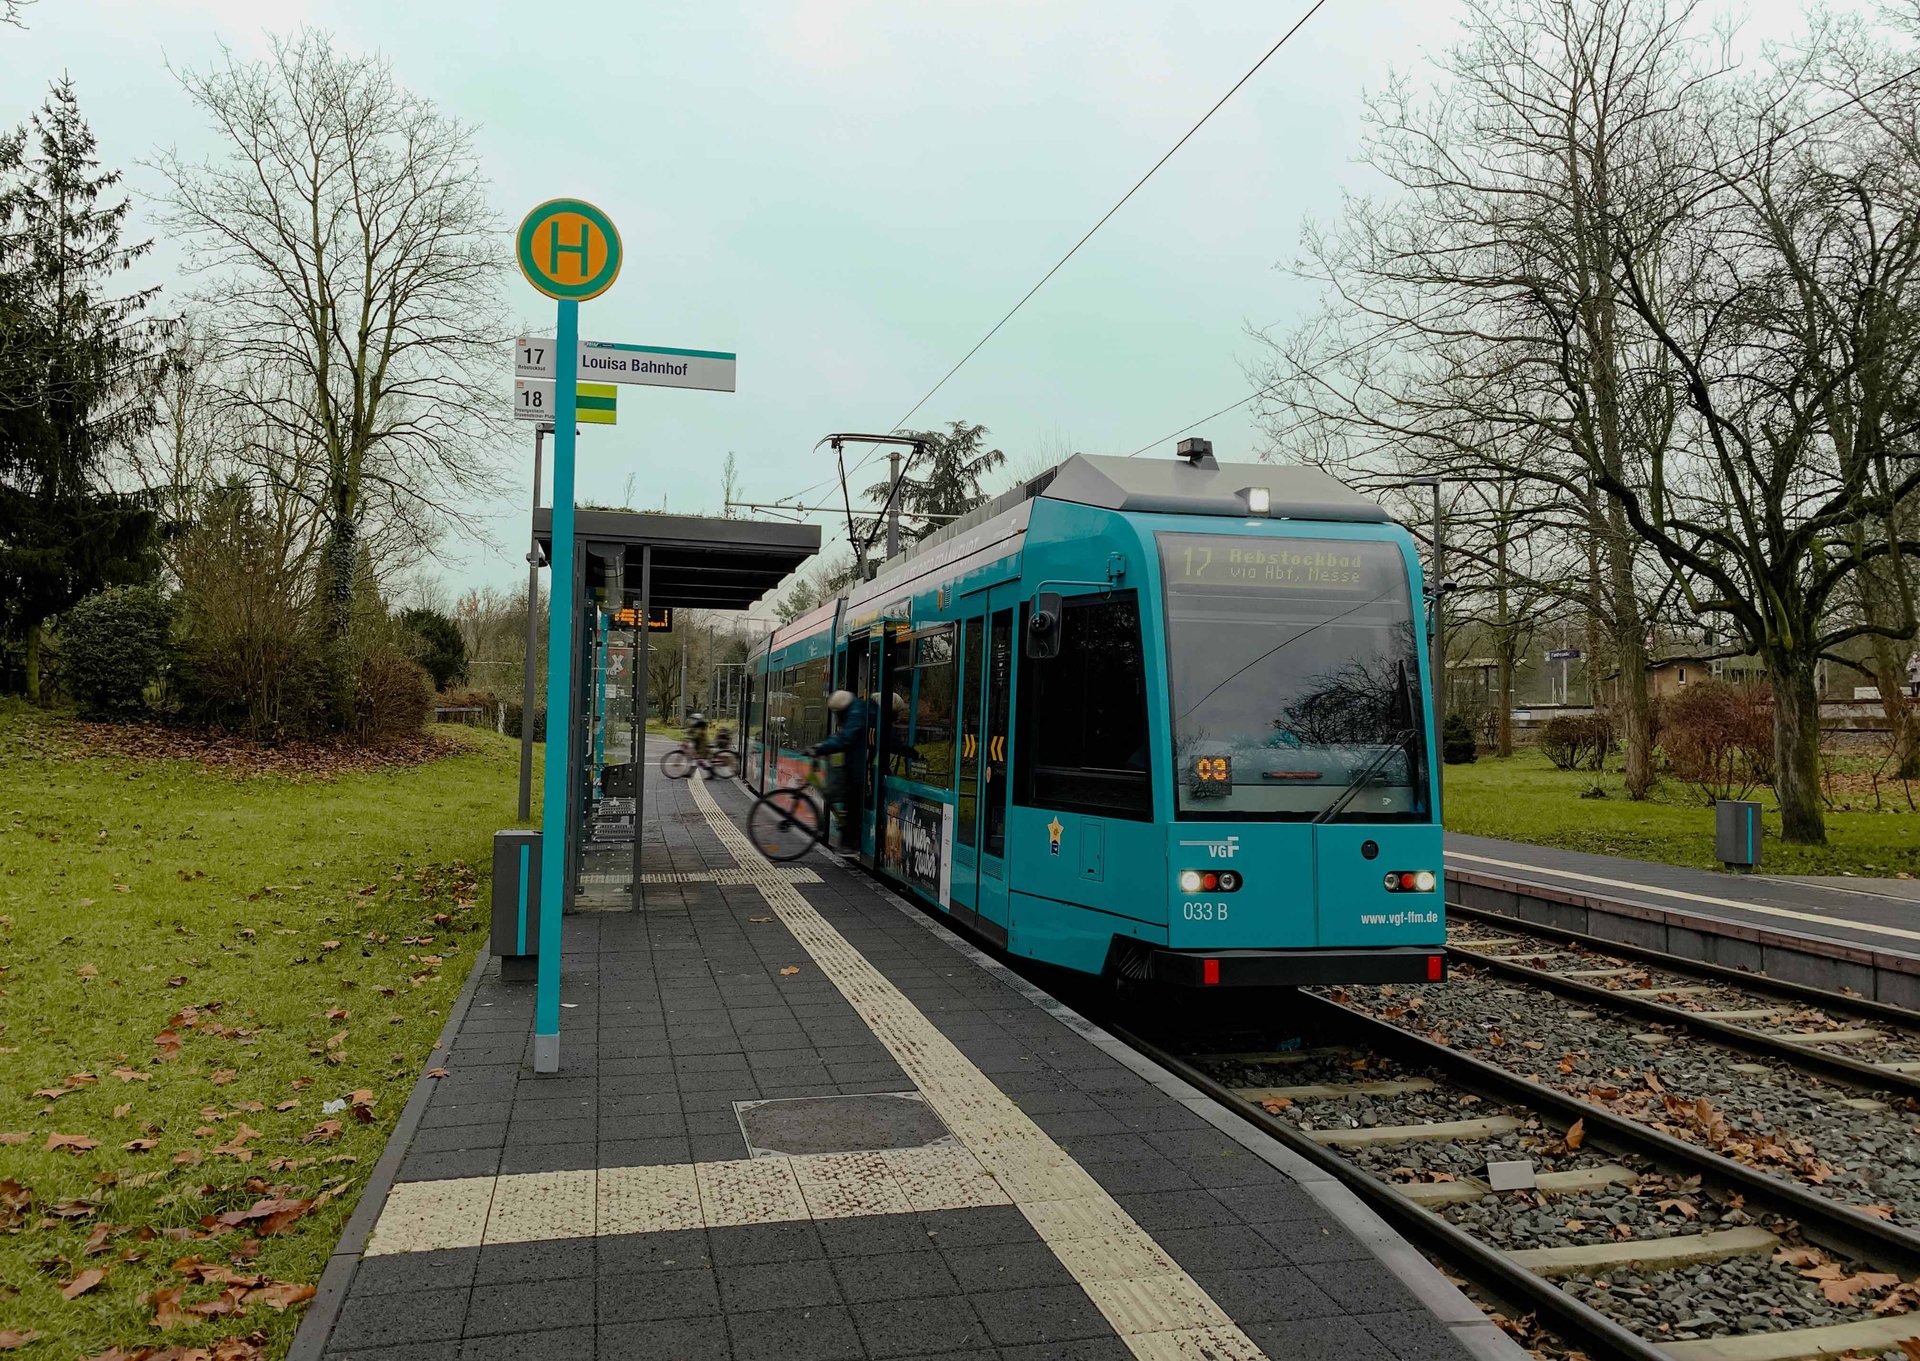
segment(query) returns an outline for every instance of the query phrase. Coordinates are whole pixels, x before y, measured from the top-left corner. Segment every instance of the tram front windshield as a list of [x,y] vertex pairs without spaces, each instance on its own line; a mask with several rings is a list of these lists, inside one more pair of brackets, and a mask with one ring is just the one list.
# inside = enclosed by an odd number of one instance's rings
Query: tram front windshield
[[1159,537],[1165,592],[1178,817],[1189,820],[1424,821],[1430,817],[1416,638],[1408,574],[1398,547],[1390,543],[1165,533]]

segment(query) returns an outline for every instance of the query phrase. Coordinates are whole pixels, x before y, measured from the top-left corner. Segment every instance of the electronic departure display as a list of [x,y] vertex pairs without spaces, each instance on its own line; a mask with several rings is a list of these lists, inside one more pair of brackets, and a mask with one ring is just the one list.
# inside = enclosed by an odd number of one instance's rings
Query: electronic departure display
[[1163,541],[1163,561],[1168,585],[1177,589],[1225,589],[1324,594],[1361,594],[1374,592],[1384,558],[1377,545],[1356,543],[1351,546],[1324,541],[1301,543],[1247,537],[1180,535]]

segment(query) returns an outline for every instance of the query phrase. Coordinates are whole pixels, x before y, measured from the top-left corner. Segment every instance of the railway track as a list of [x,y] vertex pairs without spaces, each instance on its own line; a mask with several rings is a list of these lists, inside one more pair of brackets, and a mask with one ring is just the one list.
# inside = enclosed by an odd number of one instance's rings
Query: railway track
[[[1346,1183],[1429,1252],[1518,1316],[1530,1314],[1580,1352],[1617,1361],[1790,1361],[1805,1356],[1901,1354],[1900,1341],[1920,1335],[1920,1314],[1874,1312],[1920,1306],[1920,1234],[1326,998],[1302,993],[1297,1015],[1317,1043],[1290,1050],[1194,1050],[1192,1034],[1167,1046],[1136,1034],[1123,1037]],[[1509,1177],[1529,1184],[1503,1191]]]

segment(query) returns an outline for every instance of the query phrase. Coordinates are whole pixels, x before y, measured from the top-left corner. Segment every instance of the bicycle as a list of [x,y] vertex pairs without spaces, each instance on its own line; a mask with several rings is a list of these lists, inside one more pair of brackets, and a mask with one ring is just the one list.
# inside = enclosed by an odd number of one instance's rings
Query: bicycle
[[711,778],[716,775],[731,779],[737,772],[737,757],[731,749],[719,748],[703,757],[695,752],[690,742],[683,741],[662,755],[659,764],[664,777],[671,779],[689,778],[696,767],[700,768]]
[[798,783],[783,785],[758,797],[748,810],[746,823],[749,840],[768,860],[782,862],[798,859],[817,845],[824,844],[828,834],[827,806],[821,788],[823,781],[823,761],[816,756],[810,760],[808,774]]

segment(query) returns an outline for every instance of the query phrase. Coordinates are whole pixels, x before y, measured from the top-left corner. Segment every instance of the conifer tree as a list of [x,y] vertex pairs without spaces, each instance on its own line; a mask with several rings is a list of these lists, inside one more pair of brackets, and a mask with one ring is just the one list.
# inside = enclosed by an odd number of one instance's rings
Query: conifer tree
[[102,204],[102,196],[119,184],[120,173],[100,170],[95,139],[81,115],[71,81],[56,82],[28,132],[0,142],[0,368],[7,374],[0,401],[0,627],[25,645],[27,694],[38,700],[41,644],[46,622],[90,592],[109,585],[134,583],[151,575],[158,518],[143,496],[117,493],[107,483],[107,461],[153,421],[151,376],[158,352],[154,326],[143,317],[156,288],[113,296],[110,281],[146,252],[151,243],[121,244],[129,203]]

